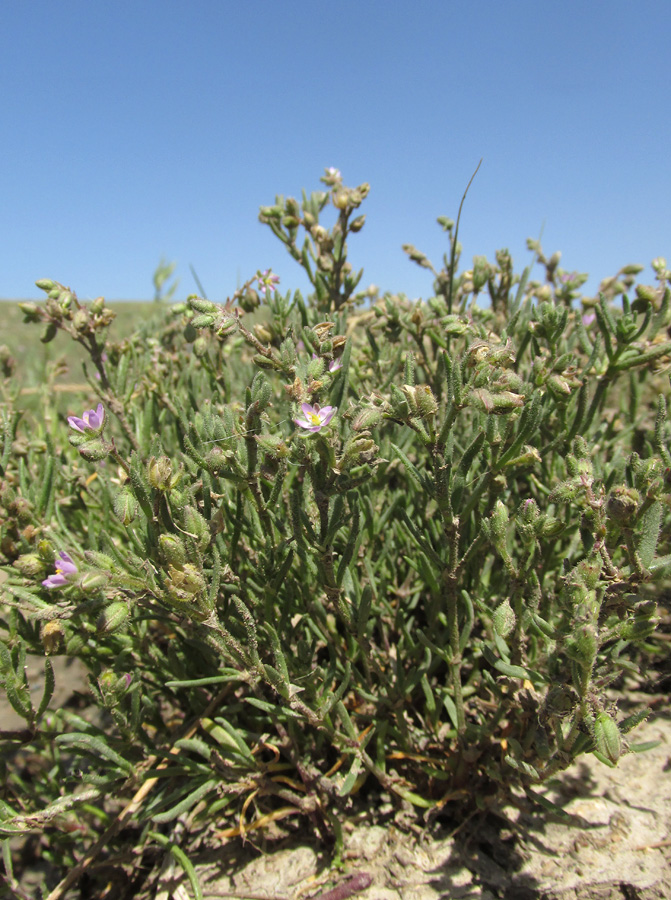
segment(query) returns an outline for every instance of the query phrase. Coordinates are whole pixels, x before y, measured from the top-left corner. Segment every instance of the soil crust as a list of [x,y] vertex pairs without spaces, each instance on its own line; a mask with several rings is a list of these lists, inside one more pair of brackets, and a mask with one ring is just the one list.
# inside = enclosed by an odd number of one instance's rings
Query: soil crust
[[[207,840],[207,848],[193,856],[205,899],[232,898],[239,900],[423,900],[666,900],[671,897],[671,717],[665,697],[640,695],[641,705],[649,704],[660,710],[630,736],[636,743],[656,741],[658,745],[642,753],[627,752],[613,770],[588,755],[552,783],[547,796],[571,815],[568,823],[556,819],[525,801],[493,813],[474,815],[454,831],[408,826],[408,818],[380,810],[366,819],[380,824],[350,825],[345,828],[345,848],[339,868],[315,841],[279,830],[250,835],[244,845],[240,838]],[[193,894],[181,868],[166,854],[153,896],[158,900],[188,900]],[[87,687],[77,665],[55,657],[57,690],[50,705],[62,706],[75,690],[86,693]],[[29,863],[21,879],[23,889],[40,897],[37,883],[54,878],[36,859],[33,867]],[[0,729],[9,730],[24,725],[7,705],[4,696],[0,700]],[[31,657],[28,667],[29,684],[41,687],[40,660]],[[65,900],[95,897],[82,885],[68,892]],[[115,896],[130,900],[127,883]]]

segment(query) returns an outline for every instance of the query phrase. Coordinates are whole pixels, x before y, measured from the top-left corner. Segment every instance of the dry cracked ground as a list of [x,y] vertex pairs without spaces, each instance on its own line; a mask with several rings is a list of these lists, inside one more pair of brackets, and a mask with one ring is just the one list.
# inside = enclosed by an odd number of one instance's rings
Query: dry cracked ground
[[[194,857],[205,900],[347,900],[511,900],[671,900],[671,717],[666,696],[641,695],[641,700],[655,708],[652,717],[636,731],[636,741],[659,741],[654,750],[624,755],[616,769],[607,768],[590,755],[564,774],[554,787],[554,798],[572,817],[572,825],[549,820],[530,808],[505,808],[500,816],[472,817],[454,834],[409,829],[392,820],[382,825],[353,825],[345,832],[345,854],[338,870],[329,869],[329,857],[307,838],[304,843],[271,832],[242,844],[239,838],[228,840]],[[182,870],[167,856],[150,895],[157,900],[189,900],[193,894]],[[51,705],[62,705],[77,684],[77,671],[60,658],[58,688]],[[37,884],[50,873],[36,863],[34,871],[25,871],[22,881],[28,896],[41,897]],[[63,894],[63,900],[98,900],[82,883]],[[0,705],[0,729],[16,728],[18,723],[2,698]],[[120,888],[105,896],[129,900],[128,892]],[[30,668],[38,675],[39,661],[34,659]]]

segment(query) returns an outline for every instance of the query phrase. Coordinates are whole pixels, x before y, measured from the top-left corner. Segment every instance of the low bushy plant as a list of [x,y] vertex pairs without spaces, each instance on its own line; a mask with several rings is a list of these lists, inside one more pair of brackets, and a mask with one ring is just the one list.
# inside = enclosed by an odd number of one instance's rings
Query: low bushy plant
[[[276,275],[260,271],[222,305],[195,296],[165,312],[162,327],[116,342],[110,336],[113,313],[101,297],[88,304],[54,280],[39,281],[47,302],[23,305],[26,320],[42,324],[45,342],[64,332],[86,349],[92,408],[37,422],[4,404],[0,491],[2,602],[0,673],[10,704],[25,720],[25,728],[5,733],[0,835],[44,832],[42,854],[72,880],[101,852],[120,870],[129,863],[120,848],[169,848],[196,884],[188,854],[214,836],[244,835],[273,821],[308,823],[323,840],[338,842],[343,819],[381,795],[425,817],[465,814],[525,795],[557,811],[543,795],[547,780],[587,752],[612,766],[629,746],[628,732],[644,715],[618,712],[616,691],[660,652],[654,636],[659,585],[671,572],[669,493],[671,461],[665,399],[671,358],[669,270],[655,259],[656,286],[636,284],[640,266],[626,266],[590,300],[579,293],[586,276],[568,272],[530,241],[543,280],[516,274],[507,250],[459,272],[458,222],[440,218],[449,248],[439,270],[416,248],[405,247],[410,259],[434,273],[434,295],[427,302],[361,289],[347,257],[347,241],[365,225],[359,209],[370,188],[344,186],[339,172],[327,169],[323,190],[262,208],[260,215],[306,272],[314,290],[308,297],[279,291]],[[76,657],[88,672],[89,707],[49,709],[55,656]],[[27,654],[46,656],[43,698],[36,703],[24,669]]]

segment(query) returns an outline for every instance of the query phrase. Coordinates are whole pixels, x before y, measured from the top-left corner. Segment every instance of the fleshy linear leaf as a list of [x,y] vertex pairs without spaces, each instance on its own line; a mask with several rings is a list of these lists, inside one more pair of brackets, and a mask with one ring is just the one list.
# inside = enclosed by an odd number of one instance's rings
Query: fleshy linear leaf
[[358,778],[362,768],[362,764],[359,757],[355,757],[352,762],[350,769],[338,792],[339,796],[344,797],[348,796],[351,792]]
[[513,678],[517,678],[530,681],[534,684],[543,684],[547,683],[547,679],[539,673],[535,672],[524,667],[510,664],[496,657],[490,648],[485,644],[483,644],[483,654],[488,663],[502,674]]
[[642,563],[645,568],[649,568],[654,558],[660,531],[662,510],[662,505],[660,501],[653,502],[640,519],[639,524],[640,530],[636,547]]
[[45,686],[43,695],[35,717],[39,720],[46,710],[53,694],[55,686],[55,680],[53,666],[50,659],[46,657],[44,670],[45,680]]
[[206,796],[208,792],[215,789],[219,783],[217,779],[209,779],[192,791],[178,803],[166,811],[152,815],[151,818],[154,823],[160,824],[172,821],[176,818],[189,810],[202,798]]
[[194,895],[194,900],[203,900],[203,894],[197,874],[192,864],[182,849],[172,842],[166,836],[154,831],[150,831],[147,836],[156,841],[159,845],[168,850],[174,858],[182,867],[190,882]]
[[96,757],[107,760],[113,763],[117,766],[127,775],[132,774],[135,768],[133,764],[125,759],[118,753],[110,747],[101,739],[88,734],[80,733],[59,734],[55,739],[56,743],[87,752]]

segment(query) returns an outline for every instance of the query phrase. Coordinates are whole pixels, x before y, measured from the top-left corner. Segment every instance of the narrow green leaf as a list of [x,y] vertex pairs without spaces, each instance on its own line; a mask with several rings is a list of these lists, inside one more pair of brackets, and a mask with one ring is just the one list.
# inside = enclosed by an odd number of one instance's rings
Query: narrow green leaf
[[341,700],[339,700],[333,705],[339,717],[343,724],[348,737],[354,740],[358,740],[358,735],[347,710]]
[[655,748],[662,744],[662,740],[652,740],[646,742],[632,743],[628,745],[628,749],[636,753],[645,752]]
[[338,792],[339,796],[344,797],[348,796],[352,790],[360,773],[362,768],[362,764],[359,757],[355,757],[352,762],[350,769]]
[[36,719],[39,720],[46,710],[53,694],[55,686],[55,680],[53,666],[48,656],[45,660],[45,667],[44,671],[45,677],[45,683],[44,692],[36,714]]
[[181,865],[190,882],[194,895],[194,900],[203,900],[203,895],[199,880],[195,870],[192,864],[182,849],[172,842],[165,836],[157,832],[149,831],[148,836],[164,848],[169,850],[174,859]]
[[509,754],[504,757],[504,762],[510,767],[532,778],[536,781],[540,780],[538,773],[532,765],[522,760],[517,759]]
[[654,501],[641,517],[637,523],[640,530],[637,537],[636,548],[642,563],[645,568],[649,568],[654,558],[660,531],[662,511],[662,505],[660,501]]
[[513,678],[517,678],[530,681],[534,684],[544,684],[548,681],[541,675],[521,666],[511,665],[496,657],[488,645],[484,644],[482,646],[483,654],[487,662],[502,674]]
[[396,444],[392,443],[391,446],[394,451],[397,455],[410,475],[416,483],[419,488],[426,489],[425,479],[424,477],[417,468],[409,459],[403,451]]
[[575,824],[575,818],[546,797],[538,793],[525,785],[525,792],[530,799],[535,802],[567,824]]
[[56,743],[86,752],[100,759],[105,759],[115,764],[128,775],[133,773],[135,766],[110,747],[101,739],[88,734],[77,732],[58,735],[55,739]]
[[194,805],[208,793],[216,788],[219,783],[218,779],[209,779],[192,791],[178,803],[166,811],[156,814],[152,814],[151,818],[154,823],[159,824],[169,822],[191,809]]

